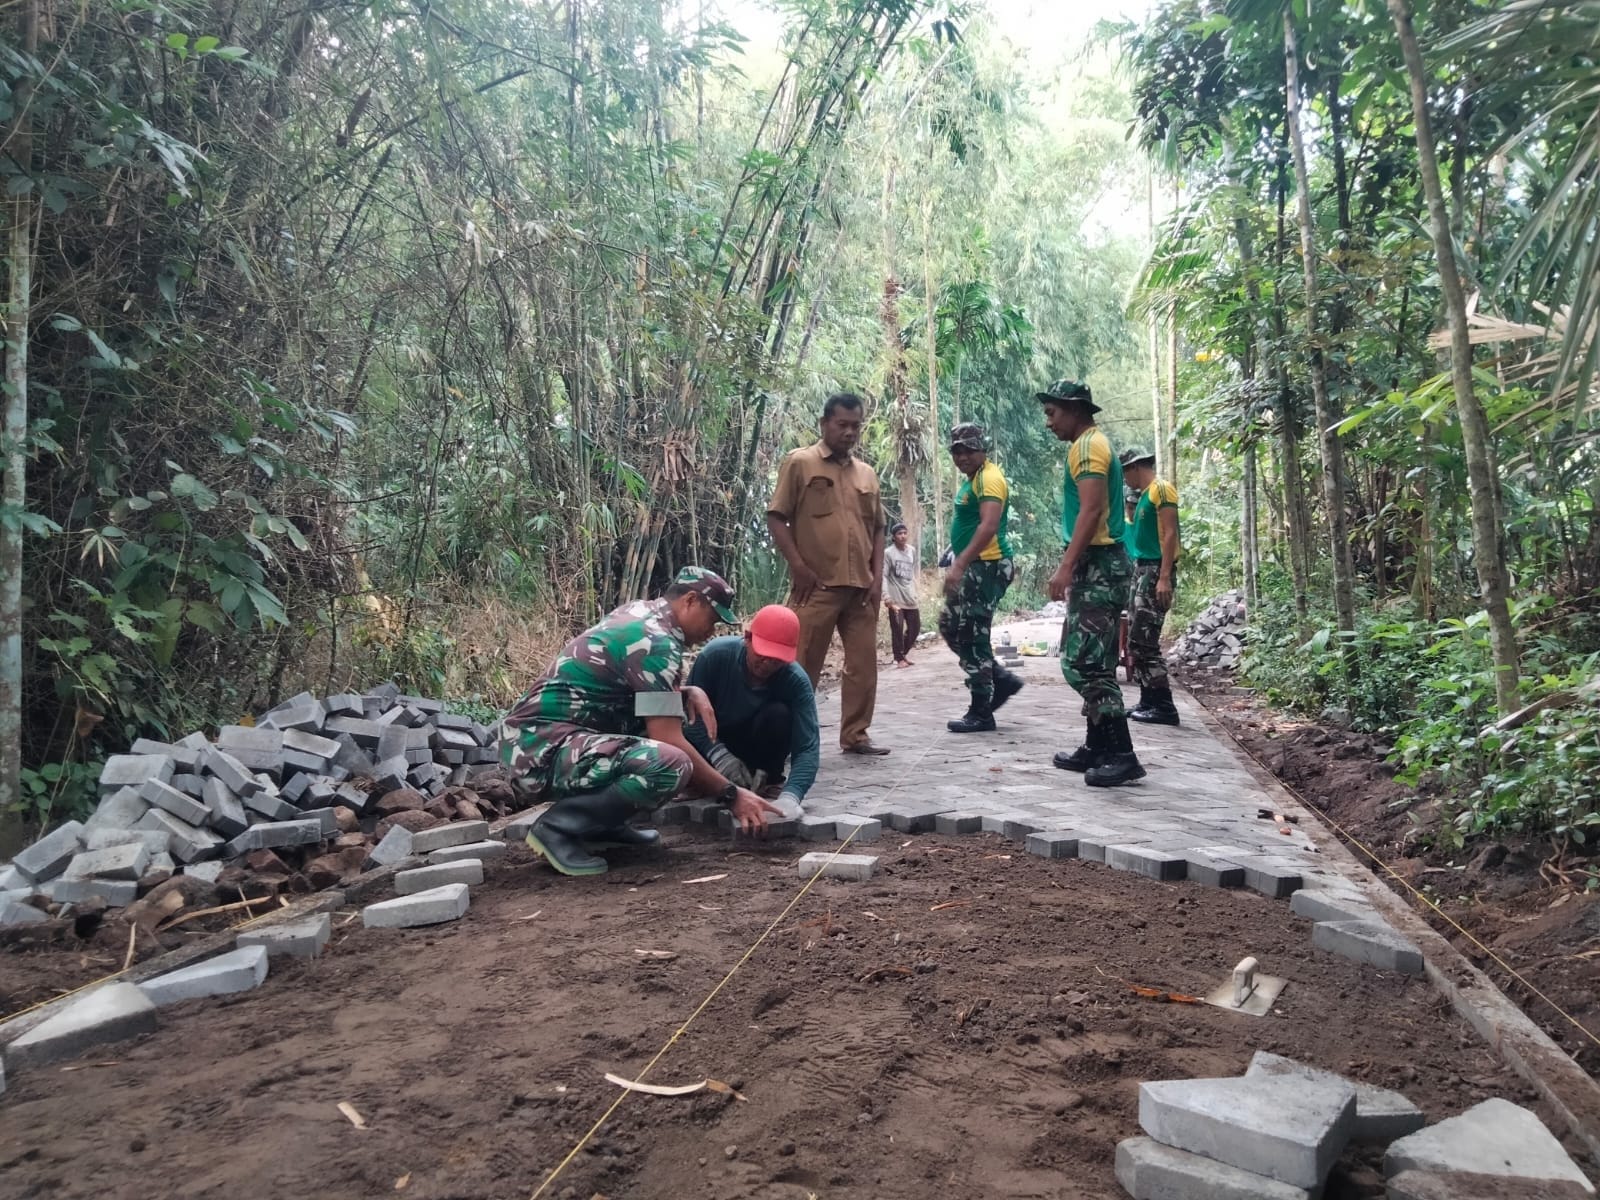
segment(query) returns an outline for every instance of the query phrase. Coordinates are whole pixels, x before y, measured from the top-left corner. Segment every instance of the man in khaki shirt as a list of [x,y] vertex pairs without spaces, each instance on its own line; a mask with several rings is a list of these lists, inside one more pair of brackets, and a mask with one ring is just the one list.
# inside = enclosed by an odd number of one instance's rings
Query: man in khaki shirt
[[885,542],[885,520],[875,471],[852,455],[865,420],[863,400],[853,393],[829,396],[822,413],[820,442],[788,453],[782,462],[775,491],[766,515],[769,532],[790,566],[791,590],[788,604],[800,618],[799,662],[815,687],[836,628],[844,650],[840,744],[846,754],[887,755],[888,749],[874,744],[867,734],[874,712],[877,683],[876,644]]

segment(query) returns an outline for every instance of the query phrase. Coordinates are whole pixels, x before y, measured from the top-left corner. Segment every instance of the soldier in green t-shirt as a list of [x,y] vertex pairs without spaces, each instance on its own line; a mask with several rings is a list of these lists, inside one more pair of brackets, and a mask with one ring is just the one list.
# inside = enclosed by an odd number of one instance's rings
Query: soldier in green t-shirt
[[1002,471],[986,457],[992,441],[979,424],[963,423],[950,430],[950,454],[964,478],[955,495],[949,542],[954,557],[944,580],[945,606],[939,621],[941,635],[957,657],[965,675],[970,698],[967,713],[946,723],[949,730],[960,734],[995,730],[994,711],[1022,689],[1023,680],[995,663],[991,642],[991,622],[1013,576],[1012,548],[1007,527],[1009,489]]
[[649,847],[660,843],[660,832],[629,826],[629,818],[654,810],[687,785],[728,805],[740,829],[757,832],[778,809],[748,790],[732,784],[696,751],[683,732],[684,716],[704,722],[714,738],[717,724],[710,700],[700,688],[682,686],[684,648],[706,641],[719,621],[736,625],[732,589],[721,577],[701,567],[685,567],[662,599],[625,604],[569,643],[503,721],[501,756],[517,790],[530,800],[552,798],[555,803],[531,826],[526,842],[563,875],[591,875],[606,872],[607,863],[584,846],[600,841]]
[[1133,660],[1133,674],[1141,689],[1140,705],[1128,714],[1130,719],[1148,724],[1175,725],[1180,724],[1160,643],[1163,622],[1173,599],[1176,563],[1180,553],[1177,487],[1155,475],[1155,454],[1142,448],[1133,448],[1120,455],[1126,481],[1139,495],[1128,539],[1133,572],[1128,605],[1130,614],[1129,645]]

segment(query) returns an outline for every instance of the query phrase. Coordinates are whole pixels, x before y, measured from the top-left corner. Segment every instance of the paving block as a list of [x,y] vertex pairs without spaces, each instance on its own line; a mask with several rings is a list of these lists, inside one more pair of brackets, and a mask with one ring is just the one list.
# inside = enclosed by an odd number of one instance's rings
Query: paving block
[[1201,885],[1222,888],[1239,888],[1245,886],[1246,876],[1245,868],[1237,863],[1195,851],[1184,851],[1186,863],[1186,878]]
[[1593,1189],[1575,1182],[1548,1180],[1524,1181],[1528,1186],[1512,1189],[1514,1182],[1506,1177],[1464,1172],[1436,1172],[1406,1171],[1387,1179],[1386,1195],[1389,1200],[1517,1200],[1587,1200]]
[[224,869],[224,864],[218,859],[205,862],[190,863],[184,867],[183,874],[212,883],[216,882]]
[[5,1056],[9,1067],[40,1066],[71,1057],[91,1047],[152,1032],[157,1028],[155,1005],[133,983],[113,982],[98,987],[31,1029],[6,1047]]
[[[176,868],[175,861],[170,852],[165,851],[156,854],[152,854],[149,867],[147,871],[147,875],[163,872],[169,875],[175,872]],[[169,846],[171,840],[169,836]]]
[[243,807],[271,821],[288,821],[296,819],[299,815],[299,810],[292,804],[284,800],[280,794],[264,790],[258,790],[242,799]]
[[837,840],[849,839],[852,845],[879,841],[882,835],[883,823],[876,818],[851,815],[845,815],[834,818],[834,835]]
[[1175,1080],[1147,1082],[1140,1085],[1139,1121],[1143,1131],[1165,1145],[1208,1157],[1235,1167],[1307,1189],[1320,1187],[1350,1138],[1355,1121],[1356,1101],[1354,1088],[1342,1083],[1275,1077]]
[[412,853],[425,855],[437,850],[487,839],[489,831],[487,821],[463,821],[438,826],[413,834]]
[[1492,1098],[1476,1105],[1460,1114],[1391,1143],[1384,1157],[1384,1175],[1391,1177],[1405,1171],[1454,1171],[1531,1180],[1566,1181],[1594,1190],[1581,1170],[1572,1161],[1559,1142],[1533,1113],[1504,1099]]
[[1134,1200],[1312,1200],[1312,1191],[1250,1172],[1195,1154],[1163,1145],[1148,1137],[1133,1137],[1118,1143],[1115,1160],[1116,1179]]
[[441,711],[435,715],[432,722],[437,728],[461,730],[472,732],[476,724],[473,719],[461,714],[446,713]]
[[199,774],[186,772],[180,772],[174,774],[169,782],[170,786],[190,797],[198,799],[203,798],[203,786],[207,777]]
[[1024,841],[1028,835],[1042,831],[1045,827],[1042,819],[1023,815],[1019,815],[1003,821],[1000,832],[1005,839],[1015,841]]
[[202,764],[205,770],[223,781],[234,794],[245,799],[263,789],[245,765],[224,749],[212,746],[204,755]]
[[45,883],[42,889],[49,899],[57,903],[80,904],[89,901],[102,901],[109,907],[126,907],[138,898],[138,883],[134,880],[120,880],[89,878],[68,878],[64,876]]
[[83,851],[74,856],[63,874],[66,879],[81,879],[94,878],[136,881],[141,878],[148,865],[150,852],[142,843],[135,842],[101,849]]
[[19,870],[10,864],[0,866],[0,891],[31,888],[31,881]]
[[139,985],[140,990],[158,1007],[193,999],[244,992],[259,986],[268,975],[268,953],[265,946],[257,944],[245,946],[181,969],[158,976]]
[[433,698],[417,696],[401,693],[394,698],[395,703],[408,706],[428,715],[443,714],[443,702]]
[[1319,922],[1312,929],[1314,946],[1352,960],[1405,974],[1419,975],[1423,973],[1423,957],[1417,946],[1379,921],[1351,921]]
[[369,751],[376,748],[385,726],[362,717],[350,716],[342,716],[328,718],[323,727],[324,734],[337,740],[341,734],[349,736],[357,746]]
[[376,791],[380,796],[407,786],[409,782],[407,777],[410,767],[402,754],[382,760],[375,765],[371,773],[376,783]]
[[540,808],[517,815],[502,829],[502,836],[508,844],[521,844],[525,842],[529,830],[542,814],[545,809],[541,806]]
[[333,760],[333,767],[344,770],[351,776],[370,776],[375,769],[375,763],[367,750],[358,745],[350,735],[342,734],[336,738],[340,745],[340,750]]
[[322,838],[327,839],[335,837],[339,834],[338,818],[338,809],[330,807],[324,808],[302,810],[299,814],[297,820],[315,820],[319,822]]
[[0,902],[0,928],[42,923],[50,919],[47,913],[19,898]]
[[1077,858],[1080,836],[1076,831],[1042,831],[1026,835],[1025,848],[1027,853],[1048,858],[1058,859]]
[[[361,913],[365,928],[406,928],[437,924],[459,919],[467,912],[470,905],[468,884],[457,882],[370,905]],[[504,850],[503,843],[494,843]]]
[[191,771],[198,768],[201,750],[189,745],[175,745],[141,737],[135,740],[129,749],[129,754],[137,756],[157,756],[170,758],[176,767]]
[[1105,849],[1105,864],[1113,869],[1131,871],[1161,881],[1177,881],[1186,878],[1187,860],[1184,854],[1171,851],[1159,850],[1147,845],[1119,845],[1108,845]]
[[61,873],[72,859],[82,848],[83,823],[73,820],[61,825],[14,856],[11,865],[33,882],[47,880]]
[[411,895],[444,885],[455,883],[474,885],[482,883],[484,878],[483,860],[479,858],[466,858],[460,860],[440,863],[398,872],[394,878],[396,893],[401,896]]
[[505,841],[497,839],[487,839],[480,841],[445,847],[428,853],[424,858],[429,866],[471,859],[484,860],[503,857],[509,854],[509,845]]
[[130,754],[109,756],[98,779],[101,792],[110,792],[126,786],[138,787],[149,780],[169,781],[176,769],[176,762],[168,756]]
[[[658,807],[651,816],[658,826],[670,826],[685,825],[689,823],[691,811],[687,802],[681,801],[671,801]],[[508,835],[507,840],[512,840]]]
[[885,823],[898,832],[909,833],[932,832],[935,828],[938,813],[949,809],[918,807],[897,807],[885,809],[887,819]]
[[1420,1129],[1425,1125],[1425,1116],[1419,1108],[1399,1092],[1343,1078],[1335,1073],[1319,1069],[1285,1057],[1263,1051],[1256,1051],[1245,1073],[1246,1077],[1278,1076],[1348,1084],[1356,1092],[1356,1117],[1351,1137],[1354,1141],[1387,1143]]
[[221,779],[213,776],[206,779],[204,783],[203,795],[208,814],[207,823],[225,837],[235,837],[249,827],[249,822],[244,806]]
[[460,750],[478,749],[478,744],[470,731],[445,728],[435,728],[428,740],[428,745],[435,750]]
[[170,836],[163,831],[106,828],[90,829],[87,825],[84,840],[85,848],[90,851],[134,844],[142,845],[150,855],[169,852],[170,846]]
[[1239,861],[1245,870],[1245,887],[1273,898],[1286,898],[1303,886],[1303,878],[1299,865],[1268,857],[1241,856]]
[[401,826],[391,826],[367,857],[364,865],[369,868],[395,866],[413,857],[415,853],[413,846],[414,834]]
[[170,854],[180,862],[187,863],[213,857],[220,853],[225,840],[212,831],[192,826],[163,810],[152,808],[139,823],[139,828],[160,831],[169,834]]
[[267,822],[252,826],[229,842],[226,851],[228,857],[236,857],[253,850],[313,844],[324,840],[321,819],[299,819],[286,821]]
[[305,919],[248,930],[240,933],[236,939],[236,947],[263,946],[270,957],[289,957],[307,959],[318,957],[331,936],[331,919],[328,913],[320,913]]
[[797,834],[801,840],[816,842],[832,841],[836,839],[836,821],[834,817],[809,814],[802,814],[797,823]]
[[317,731],[322,728],[327,716],[323,703],[306,691],[279,705],[264,716],[259,725],[266,728],[288,732]]
[[936,814],[934,828],[937,833],[948,835],[966,835],[982,832],[982,815],[968,812],[946,812]]
[[138,792],[139,798],[152,806],[163,810],[192,825],[203,825],[210,815],[207,805],[167,783],[151,779],[142,785]]
[[834,854],[827,852],[813,852],[800,857],[797,874],[804,879],[810,879],[819,874],[824,877],[857,882],[865,881],[875,875],[878,861],[876,856],[852,854]]
[[1291,912],[1317,922],[1374,921],[1380,920],[1374,911],[1357,892],[1316,888],[1302,888],[1291,896]]
[[131,829],[148,810],[150,806],[138,796],[137,787],[125,786],[103,797],[94,812],[83,825],[86,831],[109,829]]
[[323,702],[324,708],[330,717],[345,716],[361,717],[364,711],[361,696],[347,693],[329,695]]

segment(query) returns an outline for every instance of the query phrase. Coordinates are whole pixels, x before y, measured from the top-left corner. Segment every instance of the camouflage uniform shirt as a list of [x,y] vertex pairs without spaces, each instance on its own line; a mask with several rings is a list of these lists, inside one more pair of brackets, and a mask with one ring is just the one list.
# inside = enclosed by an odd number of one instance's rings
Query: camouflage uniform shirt
[[541,726],[542,740],[555,740],[560,734],[548,726],[564,726],[570,729],[639,736],[646,732],[638,698],[641,694],[675,692],[682,682],[684,651],[683,637],[666,599],[626,603],[567,644],[547,670],[505,718],[508,738],[525,726]]

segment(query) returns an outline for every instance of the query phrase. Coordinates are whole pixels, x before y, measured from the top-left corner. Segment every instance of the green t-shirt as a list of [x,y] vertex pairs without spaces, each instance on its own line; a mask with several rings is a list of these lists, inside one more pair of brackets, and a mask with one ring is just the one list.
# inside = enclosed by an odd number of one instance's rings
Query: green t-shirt
[[1009,504],[1007,483],[1001,471],[994,463],[986,461],[971,479],[963,479],[956,494],[950,532],[950,548],[957,556],[964,551],[977,531],[981,520],[981,507],[984,500],[999,501],[1001,505],[1000,523],[996,534],[978,556],[981,561],[997,561],[1014,557],[1008,531]]
[[1091,546],[1113,545],[1123,540],[1126,527],[1123,477],[1121,465],[1104,433],[1092,427],[1071,444],[1068,452],[1063,491],[1061,534],[1063,545],[1070,543],[1080,510],[1080,501],[1077,484],[1082,478],[1102,478],[1106,481],[1108,502],[1106,512],[1091,539]]
[[1159,509],[1178,506],[1178,495],[1175,486],[1166,481],[1157,479],[1140,495],[1128,543],[1130,555],[1139,560],[1160,562],[1162,556],[1159,529]]

